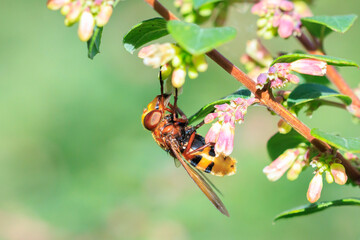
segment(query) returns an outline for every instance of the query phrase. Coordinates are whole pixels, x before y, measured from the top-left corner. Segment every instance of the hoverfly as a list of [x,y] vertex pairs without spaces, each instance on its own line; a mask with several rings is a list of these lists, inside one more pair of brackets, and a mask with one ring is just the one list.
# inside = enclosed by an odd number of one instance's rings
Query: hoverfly
[[196,130],[203,125],[203,122],[195,126],[188,125],[188,120],[186,116],[177,106],[177,89],[175,89],[174,100],[174,104],[170,104],[170,99],[171,95],[163,93],[163,82],[160,74],[161,94],[155,97],[144,110],[142,116],[142,123],[145,128],[153,133],[152,135],[157,144],[166,151],[174,158],[175,162],[180,162],[189,175],[201,190],[218,210],[225,215],[229,216],[227,209],[212,188],[217,190],[202,172],[209,173],[213,175],[220,176],[231,175],[235,173],[236,169],[236,160],[229,156],[215,155],[214,144],[206,143],[204,137],[196,133]]

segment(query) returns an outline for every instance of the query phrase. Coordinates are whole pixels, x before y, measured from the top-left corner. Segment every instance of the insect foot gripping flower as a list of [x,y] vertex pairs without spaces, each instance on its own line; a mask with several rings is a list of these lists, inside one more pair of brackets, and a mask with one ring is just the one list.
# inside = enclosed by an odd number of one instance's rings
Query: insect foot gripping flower
[[114,0],[48,0],[47,7],[51,10],[57,10],[61,9],[61,14],[65,15],[65,26],[71,26],[79,21],[78,35],[81,41],[88,41],[93,34],[93,30],[95,26],[102,27],[107,24],[112,14],[113,10]]
[[258,76],[257,81],[257,89],[263,89],[264,85],[270,82],[270,88],[280,88],[285,86],[289,82],[296,84],[299,82],[299,78],[295,75],[290,73],[293,71],[303,74],[318,76],[322,76],[326,74],[327,63],[323,61],[312,59],[302,59],[289,63],[277,63],[270,67],[267,73],[263,73]]
[[174,44],[168,43],[163,44],[156,44],[150,45],[141,49],[138,54],[139,58],[142,58],[145,65],[150,66],[154,68],[159,68],[161,65],[161,71],[163,80],[171,76],[171,83],[174,88],[181,88],[185,82],[186,74],[192,79],[197,78],[199,72],[205,72],[208,66],[204,54],[200,55],[192,55]]
[[317,171],[315,175],[312,179],[309,185],[309,187],[307,193],[307,198],[309,202],[314,203],[320,198],[323,185],[323,181],[321,172],[319,171]]
[[253,6],[251,10],[253,14],[260,16],[257,22],[258,30],[258,35],[263,37],[266,39],[270,39],[277,35],[278,35],[282,38],[287,38],[292,35],[297,36],[301,35],[300,27],[301,29],[301,16],[295,10],[294,5],[291,1],[285,0],[262,0]]
[[215,143],[215,152],[217,156],[221,154],[227,156],[231,154],[233,150],[234,142],[235,122],[240,124],[244,121],[244,117],[247,111],[247,108],[255,102],[255,98],[244,99],[242,98],[238,98],[234,100],[230,100],[230,104],[215,105],[215,112],[207,115],[204,120],[205,124],[210,123],[217,119],[208,132],[205,138],[206,143]]
[[254,39],[249,41],[248,40],[246,47],[246,54],[242,55],[240,59],[241,63],[244,64],[246,70],[250,78],[256,81],[257,78],[259,74],[267,70],[273,60],[273,59],[269,51],[262,44],[259,39]]

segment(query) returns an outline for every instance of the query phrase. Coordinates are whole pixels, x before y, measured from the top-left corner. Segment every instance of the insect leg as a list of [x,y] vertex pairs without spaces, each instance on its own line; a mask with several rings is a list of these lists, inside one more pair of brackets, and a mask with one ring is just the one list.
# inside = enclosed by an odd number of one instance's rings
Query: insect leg
[[201,122],[194,127],[195,131],[196,130],[202,126],[204,125],[204,121]]

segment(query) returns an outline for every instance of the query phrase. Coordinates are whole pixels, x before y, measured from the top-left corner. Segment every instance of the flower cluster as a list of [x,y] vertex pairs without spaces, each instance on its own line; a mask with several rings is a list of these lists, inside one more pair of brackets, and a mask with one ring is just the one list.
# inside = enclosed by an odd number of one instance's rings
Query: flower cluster
[[310,165],[316,169],[314,173],[315,175],[310,182],[309,187],[307,193],[307,198],[309,202],[314,203],[320,198],[323,185],[323,181],[322,174],[325,173],[325,177],[326,181],[330,184],[334,182],[340,185],[344,185],[347,181],[347,176],[343,165],[334,161],[332,157],[326,157],[319,155],[321,156],[314,157]]
[[[329,154],[320,154],[312,159],[310,163],[310,151],[309,147],[301,143],[297,148],[289,149],[282,154],[269,165],[262,170],[270,181],[277,181],[287,170],[287,178],[292,181],[298,178],[304,167],[310,165],[316,169],[314,172],[315,175],[310,182],[307,194],[308,201],[312,203],[316,202],[320,197],[323,185],[323,181],[322,174],[325,174],[326,181],[330,184],[334,182],[340,185],[347,183],[347,177],[344,166],[336,161],[333,155]],[[354,158],[354,155],[347,155]]]
[[265,72],[268,68],[273,60],[273,59],[269,51],[262,44],[259,39],[248,40],[246,47],[246,54],[242,55],[240,59],[241,63],[244,64],[246,70],[249,77],[255,81],[257,81],[256,80],[260,73]]
[[295,9],[294,5],[291,1],[285,0],[262,0],[253,6],[251,10],[253,14],[260,16],[257,22],[258,30],[258,35],[263,37],[266,39],[270,39],[278,34],[282,38],[287,38],[292,35],[297,36],[301,36],[301,16]]
[[168,43],[163,44],[154,44],[143,48],[139,51],[138,56],[143,59],[144,64],[148,66],[152,66],[153,68],[157,68],[161,67],[162,76],[164,80],[171,76],[171,83],[174,88],[181,88],[185,81],[186,73],[188,74],[189,78],[194,79],[198,77],[198,72],[202,72],[206,71],[208,66],[204,54],[200,55],[192,55],[174,44]]
[[289,63],[277,63],[270,67],[267,73],[263,73],[258,76],[257,81],[257,89],[263,89],[264,85],[270,82],[270,88],[279,88],[284,87],[285,84],[289,82],[296,84],[299,82],[299,78],[295,75],[290,73],[293,71],[303,74],[318,76],[322,76],[326,74],[327,63],[323,61],[312,59],[302,59]]
[[52,10],[60,10],[61,13],[66,16],[65,19],[65,26],[71,26],[79,21],[78,34],[81,41],[88,41],[92,36],[95,25],[99,27],[102,27],[107,24],[112,14],[113,10],[114,0],[48,0],[47,7]]
[[204,4],[197,9],[195,9],[194,5],[193,0],[175,0],[174,3],[175,6],[183,17],[184,21],[188,22],[193,23],[201,24],[209,19],[213,16],[215,8],[218,8],[218,12],[216,17],[215,18],[215,25],[218,26],[222,26],[224,23],[226,19],[227,13],[227,4],[222,4],[218,2],[215,1]]
[[309,159],[310,151],[306,145],[300,145],[299,147],[287,150],[276,159],[269,165],[264,168],[263,171],[267,177],[271,181],[277,181],[287,170],[287,178],[292,181],[298,178],[299,175],[302,171],[305,165],[308,165]]
[[247,112],[247,108],[255,102],[255,98],[244,99],[242,98],[238,98],[234,100],[230,100],[230,104],[215,105],[215,112],[207,115],[204,120],[205,124],[211,123],[217,118],[216,122],[212,124],[212,126],[206,135],[205,140],[206,143],[215,143],[215,151],[216,155],[222,154],[226,156],[230,155],[233,150],[234,141],[235,123],[239,123],[240,124],[244,121],[244,117]]

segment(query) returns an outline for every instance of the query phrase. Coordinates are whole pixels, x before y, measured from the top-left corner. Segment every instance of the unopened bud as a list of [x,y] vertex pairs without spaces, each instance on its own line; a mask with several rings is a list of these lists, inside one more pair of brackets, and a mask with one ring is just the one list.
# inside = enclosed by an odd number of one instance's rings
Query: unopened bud
[[327,67],[327,63],[323,61],[312,59],[301,59],[296,61],[295,61],[290,64],[290,70],[300,73],[305,74],[317,76],[324,76],[326,73]]
[[330,165],[330,169],[336,183],[340,185],[344,185],[347,181],[347,177],[344,166],[342,164],[336,163],[334,163]]
[[315,176],[312,179],[309,185],[308,191],[307,194],[307,198],[309,202],[313,203],[317,201],[320,198],[323,185],[323,183],[322,176],[320,172],[317,172]]
[[207,17],[211,15],[214,8],[214,4],[212,3],[208,4],[206,4],[200,7],[199,11],[199,15],[203,17]]
[[96,17],[96,22],[97,26],[102,27],[107,24],[111,16],[113,11],[113,7],[109,5],[103,5],[100,7],[100,11]]
[[266,18],[259,18],[257,21],[257,27],[261,28],[264,27],[265,27],[266,23],[267,25],[268,19]]
[[184,21],[190,23],[192,23],[196,21],[196,14],[192,13],[189,14],[188,13],[185,17],[184,15]]
[[68,0],[48,0],[47,3],[47,7],[51,10],[58,10],[62,7],[67,3],[70,1]]
[[172,64],[175,68],[179,67],[182,63],[182,59],[178,54],[174,56],[172,60]]
[[290,132],[292,128],[289,124],[282,119],[280,119],[278,123],[278,127],[279,133],[284,134],[286,134]]
[[179,67],[174,70],[172,76],[172,83],[173,87],[178,88],[182,87],[185,82],[186,72],[185,68],[183,67]]
[[195,68],[191,66],[191,67],[188,68],[188,75],[190,79],[194,79],[198,77],[198,73],[196,69]]
[[283,11],[289,11],[293,10],[294,6],[294,4],[292,2],[288,1],[281,1],[280,5],[280,9]]
[[191,3],[183,3],[180,9],[180,13],[183,15],[191,13],[193,9],[193,4]]
[[80,16],[81,13],[83,9],[82,8],[82,2],[78,0],[79,1],[73,2],[72,3],[70,7],[70,10],[66,16],[66,21],[65,23],[67,26],[71,25],[77,21]]
[[297,160],[290,169],[287,173],[287,179],[291,181],[292,181],[296,180],[301,172],[304,165],[302,161],[301,160]]
[[162,66],[161,67],[161,75],[163,80],[167,79],[170,75],[172,72],[172,68],[170,64],[166,64]]
[[207,62],[206,61],[205,55],[203,54],[201,55],[199,55],[195,56],[195,54],[192,58],[192,60],[197,71],[201,72],[205,72],[207,70],[208,66]]
[[71,8],[71,3],[67,3],[69,4],[64,5],[61,9],[60,11],[62,15],[66,16],[69,12]]
[[334,182],[334,178],[330,171],[328,170],[326,170],[325,173],[325,177],[327,182],[330,184]]
[[79,24],[78,33],[80,40],[85,42],[89,40],[93,34],[93,30],[95,25],[95,21],[93,16],[90,12],[89,10],[86,10],[82,13]]

